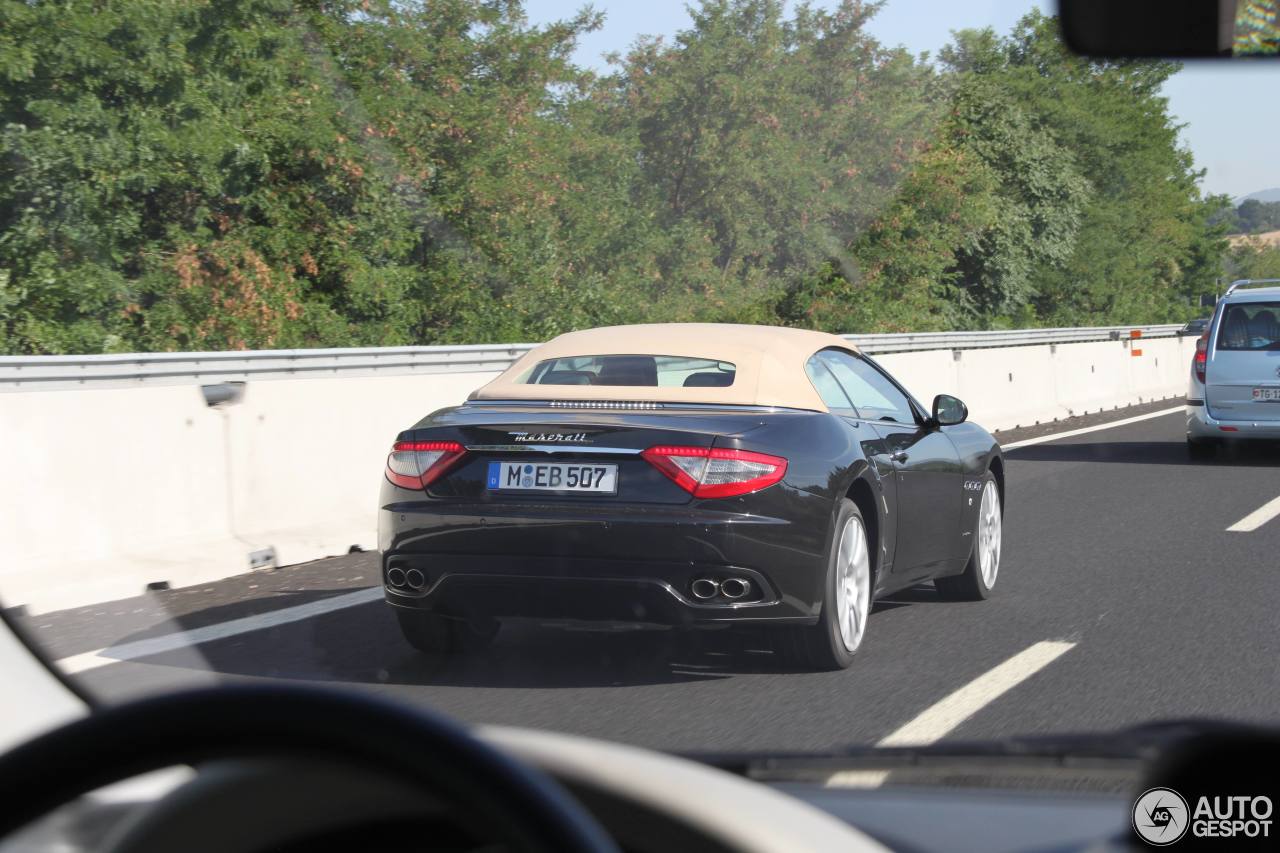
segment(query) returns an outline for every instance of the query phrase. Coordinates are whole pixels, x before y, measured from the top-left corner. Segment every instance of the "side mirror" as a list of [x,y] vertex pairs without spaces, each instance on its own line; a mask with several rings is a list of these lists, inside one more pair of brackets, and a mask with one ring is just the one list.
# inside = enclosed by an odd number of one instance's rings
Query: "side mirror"
[[968,410],[964,403],[957,398],[946,394],[939,394],[933,399],[931,420],[939,426],[948,426],[955,425],[965,422],[968,417]]

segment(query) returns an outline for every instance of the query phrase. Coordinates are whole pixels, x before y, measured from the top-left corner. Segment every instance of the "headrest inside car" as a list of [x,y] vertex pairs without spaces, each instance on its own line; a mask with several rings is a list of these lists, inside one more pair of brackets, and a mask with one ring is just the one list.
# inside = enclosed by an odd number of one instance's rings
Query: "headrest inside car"
[[683,387],[728,387],[732,385],[735,373],[731,372],[717,371],[709,371],[690,374],[683,382]]

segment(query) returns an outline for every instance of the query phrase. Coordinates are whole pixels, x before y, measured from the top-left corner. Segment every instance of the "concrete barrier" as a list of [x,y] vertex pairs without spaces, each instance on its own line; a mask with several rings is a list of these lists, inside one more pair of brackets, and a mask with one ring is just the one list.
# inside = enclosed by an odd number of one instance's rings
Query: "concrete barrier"
[[[396,434],[436,408],[458,403],[497,372],[452,366],[445,372],[397,372],[392,375],[308,372],[246,381],[239,401],[214,407],[205,403],[198,376],[186,383],[148,387],[111,380],[103,386],[68,387],[71,383],[5,391],[0,397],[0,596],[6,606],[23,605],[34,613],[137,595],[149,584],[192,585],[246,571],[256,565],[286,565],[374,546],[377,497],[385,455]],[[1194,338],[1145,339],[1136,358],[1125,340],[974,349],[886,353],[876,358],[927,406],[935,393],[952,393],[967,402],[973,419],[995,431],[1184,393]]]
[[950,393],[967,402],[972,419],[993,430],[1008,429],[1185,394],[1190,363],[1196,349],[1194,336],[1142,339],[1140,355],[1134,357],[1129,340],[983,349],[883,354],[875,357],[927,407],[937,393]]

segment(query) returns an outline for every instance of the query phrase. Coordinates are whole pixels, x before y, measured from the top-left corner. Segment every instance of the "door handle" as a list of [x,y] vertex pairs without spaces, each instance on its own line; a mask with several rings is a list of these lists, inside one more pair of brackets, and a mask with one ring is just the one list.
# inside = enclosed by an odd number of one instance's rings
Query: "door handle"
[[900,463],[907,461],[909,454],[905,451],[897,451],[890,454],[890,459],[895,462]]

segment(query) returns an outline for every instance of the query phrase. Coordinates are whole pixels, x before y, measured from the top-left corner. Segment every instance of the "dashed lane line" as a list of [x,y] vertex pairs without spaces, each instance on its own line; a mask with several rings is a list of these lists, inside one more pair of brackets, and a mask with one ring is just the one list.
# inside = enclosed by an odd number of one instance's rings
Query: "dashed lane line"
[[[924,746],[938,741],[986,706],[1050,664],[1075,646],[1075,642],[1055,641],[1040,641],[1027,648],[949,694],[894,731],[879,740],[876,745],[882,747]],[[892,771],[859,769],[834,772],[824,783],[829,787],[872,788],[881,786]]]
[[945,736],[984,707],[1043,668],[1074,647],[1077,643],[1060,641],[1044,641],[1036,643],[948,695],[879,741],[877,746],[907,746],[931,744]]
[[1276,497],[1227,528],[1227,532],[1251,532],[1257,529],[1280,514],[1280,497]]

